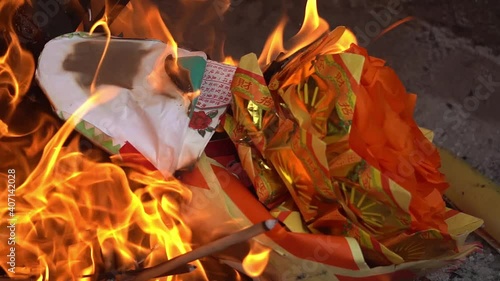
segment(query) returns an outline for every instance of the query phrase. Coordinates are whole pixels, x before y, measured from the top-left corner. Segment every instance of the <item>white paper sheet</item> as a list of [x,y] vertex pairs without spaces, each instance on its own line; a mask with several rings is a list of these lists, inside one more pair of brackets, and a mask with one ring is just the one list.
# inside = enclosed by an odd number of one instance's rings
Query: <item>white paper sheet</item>
[[[114,53],[122,47],[126,50],[128,42],[138,43],[143,56],[132,81],[122,81],[120,76],[106,79],[116,84],[127,83],[131,84],[129,88],[118,85],[112,85],[118,91],[118,95],[110,101],[93,109],[84,116],[83,120],[111,138],[115,144],[122,145],[128,141],[159,170],[166,176],[191,164],[200,156],[214,131],[210,129],[215,128],[231,99],[229,88],[235,68],[214,62],[208,61],[209,75],[205,74],[201,86],[201,94],[193,111],[203,111],[213,117],[208,129],[201,130],[190,128],[190,119],[188,112],[190,101],[171,81],[164,70],[164,60],[167,55],[172,54],[172,50],[162,42],[151,40],[112,39]],[[91,95],[89,88],[84,85],[77,61],[81,59],[78,52],[86,54],[88,42],[99,44],[105,38],[99,37],[90,37],[83,33],[76,33],[57,38],[47,43],[40,57],[36,76],[39,83],[52,103],[55,110],[64,117],[75,112]],[[99,75],[123,71],[117,67],[127,68],[132,66],[127,65],[130,54],[123,52],[123,61],[118,58],[115,70],[114,65],[103,67]],[[206,55],[201,52],[189,52],[179,48],[178,57],[190,57],[197,56],[206,61]],[[97,87],[107,86],[103,84]]]

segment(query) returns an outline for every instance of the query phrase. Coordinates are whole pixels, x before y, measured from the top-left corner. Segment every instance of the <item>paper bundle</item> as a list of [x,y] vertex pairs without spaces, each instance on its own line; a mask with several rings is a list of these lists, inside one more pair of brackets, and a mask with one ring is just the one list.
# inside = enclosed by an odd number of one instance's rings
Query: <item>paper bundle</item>
[[107,39],[100,35],[91,36],[86,33],[70,33],[57,38],[47,43],[40,57],[36,75],[38,82],[49,98],[60,118],[67,119],[91,96],[91,85],[97,71],[96,88],[108,86],[118,92],[118,96],[88,112],[76,126],[77,130],[112,154],[121,154],[125,156],[138,152],[144,156],[148,162],[166,176],[171,175],[174,171],[192,165],[200,155],[213,134],[220,119],[231,99],[229,88],[235,68],[230,66],[208,60],[203,52],[194,52],[178,49],[178,61],[180,70],[173,71],[174,75],[169,75],[168,71],[176,67],[175,63],[169,63],[175,52],[163,42],[152,40],[139,40],[115,38],[111,40],[102,64],[98,70]]
[[368,56],[365,50],[353,44],[346,51],[339,45],[346,29],[341,26],[291,59],[266,82],[253,54],[242,57],[231,88],[234,98],[232,113],[226,117],[225,128],[236,146],[243,166],[252,180],[260,201],[272,209],[271,213],[292,230],[355,239],[366,262],[371,266],[385,266],[417,261],[448,258],[461,252],[464,239],[453,234],[449,230],[458,226],[467,228],[462,234],[468,234],[481,225],[479,218],[473,225],[457,220],[453,226],[447,223],[448,214],[441,196],[448,185],[439,170],[440,160],[438,152],[431,142],[432,133],[418,127],[412,117],[416,96],[407,92],[395,73],[379,59]]
[[[464,238],[474,229],[480,225],[481,221],[476,218],[451,210],[445,210],[446,223],[449,235],[460,241],[459,252],[438,258],[402,263],[397,265],[373,266],[366,261],[370,258],[364,254],[360,245],[356,239],[345,235],[326,234],[305,232],[298,229],[292,230],[288,227],[278,226],[270,232],[256,238],[258,242],[272,249],[269,261],[261,280],[271,280],[290,281],[303,280],[326,281],[336,280],[343,281],[369,281],[406,280],[410,281],[429,272],[454,263],[477,249],[477,245],[463,245]],[[184,184],[192,189],[192,198],[190,206],[185,206],[184,212],[188,223],[194,233],[198,233],[211,229],[227,229],[230,221],[235,231],[273,217],[270,212],[266,209],[242,183],[223,166],[213,159],[202,156],[194,171],[181,173],[181,178]],[[421,244],[408,245],[409,250],[419,251]],[[279,219],[289,219],[292,215],[282,213]],[[195,215],[202,213],[201,217]]]

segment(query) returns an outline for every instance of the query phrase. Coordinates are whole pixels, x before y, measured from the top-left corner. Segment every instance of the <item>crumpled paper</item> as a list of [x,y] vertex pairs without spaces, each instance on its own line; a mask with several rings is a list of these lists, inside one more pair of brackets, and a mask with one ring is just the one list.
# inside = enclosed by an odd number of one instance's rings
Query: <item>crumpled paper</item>
[[[444,210],[449,233],[458,244],[459,252],[436,258],[402,263],[397,265],[371,266],[358,241],[354,238],[342,235],[312,233],[306,229],[301,229],[297,220],[293,221],[293,212],[287,212],[288,206],[279,206],[271,211],[267,210],[241,182],[241,181],[223,167],[218,160],[202,156],[198,162],[194,170],[181,173],[180,178],[184,185],[190,188],[192,195],[190,204],[183,207],[182,212],[186,222],[194,233],[204,233],[211,230],[224,229],[230,233],[274,217],[284,222],[283,226],[278,224],[272,231],[254,238],[257,242],[272,249],[267,267],[260,278],[264,280],[279,280],[288,281],[305,280],[328,281],[334,280],[345,281],[360,281],[413,280],[434,270],[453,264],[478,249],[478,245],[464,243],[469,233],[482,224],[480,219],[449,209]],[[418,244],[408,245],[409,250],[418,249]],[[282,212],[278,216],[275,212]],[[295,224],[295,228],[290,224]]]
[[[293,229],[300,229],[300,224],[304,222],[309,232],[354,238],[359,244],[365,260],[373,267],[446,257],[459,253],[459,243],[450,233],[446,218],[446,210],[442,195],[448,185],[439,170],[440,160],[438,152],[412,118],[416,96],[407,92],[394,71],[385,65],[383,60],[369,56],[364,49],[353,44],[345,49],[338,43],[346,33],[345,27],[339,27],[292,58],[266,82],[254,54],[242,57],[232,85],[234,99],[231,116],[226,117],[225,128],[237,147],[246,172],[253,175],[256,171],[268,181],[253,177],[257,194],[280,194],[280,196],[259,196],[260,201],[270,207],[290,199],[282,196],[284,188],[295,204],[289,211],[300,211],[302,222],[283,221]],[[267,167],[266,174],[258,171],[261,166]],[[274,185],[276,174],[282,180]]]
[[[175,51],[161,41],[112,38],[96,79],[96,91],[105,87],[111,87],[118,93],[115,98],[90,110],[76,126],[77,130],[112,154],[121,154],[125,157],[138,152],[144,156],[148,165],[157,168],[164,176],[169,176],[176,170],[192,165],[200,155],[213,134],[227,106],[231,101],[230,86],[235,68],[230,66],[208,60],[203,52],[191,52],[178,48],[178,64],[189,72],[191,87],[194,93],[183,93],[170,78],[165,70],[165,59]],[[106,39],[103,35],[90,35],[86,33],[70,33],[49,41],[40,56],[36,76],[38,82],[50,100],[57,114],[64,119],[68,119],[91,95],[91,84],[104,51]]]

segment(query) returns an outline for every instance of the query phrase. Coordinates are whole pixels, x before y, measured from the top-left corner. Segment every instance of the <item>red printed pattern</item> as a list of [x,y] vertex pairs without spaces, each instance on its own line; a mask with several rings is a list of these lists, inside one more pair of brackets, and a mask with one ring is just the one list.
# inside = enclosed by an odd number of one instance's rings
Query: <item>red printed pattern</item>
[[196,104],[196,107],[202,109],[223,107],[231,103],[232,96],[230,90],[230,86],[232,82],[236,67],[212,61],[208,60],[201,86],[201,93]]

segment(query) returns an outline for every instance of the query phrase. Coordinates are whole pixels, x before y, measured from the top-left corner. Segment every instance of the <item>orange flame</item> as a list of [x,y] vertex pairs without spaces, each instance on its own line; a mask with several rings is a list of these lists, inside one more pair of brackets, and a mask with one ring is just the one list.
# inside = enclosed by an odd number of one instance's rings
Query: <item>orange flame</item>
[[95,92],[96,88],[95,89],[97,79],[104,60],[106,54],[108,50],[111,38],[111,32],[107,23],[105,19],[100,19],[102,20],[97,21],[92,27],[89,33],[93,34],[96,29],[96,28],[100,26],[104,28],[106,35],[106,43],[104,48],[103,53],[99,62],[90,87],[90,92],[93,93]]
[[286,16],[282,16],[279,22],[272,33],[267,39],[258,61],[260,66],[264,66],[270,64],[273,60],[277,58],[280,53],[284,53],[285,51],[283,44],[284,29],[288,20]]
[[291,47],[287,51],[292,54],[304,47],[316,41],[319,37],[323,35],[329,30],[329,26],[327,22],[319,16],[317,8],[317,0],[308,0],[306,6],[305,16],[303,21],[302,26],[298,33],[290,39],[290,43]]
[[285,45],[283,42],[283,35],[287,20],[286,17],[282,17],[280,21],[272,33],[268,38],[259,59],[260,66],[263,67],[275,59],[281,53],[285,53],[279,58],[282,60],[287,58],[299,50],[315,41],[323,35],[329,30],[329,25],[324,19],[319,16],[317,9],[317,0],[308,0],[306,6],[305,14],[302,26],[298,33],[291,38]]
[[174,50],[175,56],[173,57],[177,57],[177,43],[172,34],[166,25],[157,7],[149,1],[145,0],[146,1],[131,1],[123,10],[118,18],[113,23],[111,27],[112,31],[116,31],[116,34],[121,33],[130,38],[147,38],[160,40],[168,44]]
[[[170,66],[172,72],[177,73],[181,72],[177,64],[178,54],[178,45],[169,29],[166,25],[158,8],[153,4],[147,0],[143,1],[131,1],[120,14],[119,18],[114,21],[111,29],[126,35],[126,37],[137,38],[143,38],[156,39],[162,41],[168,45],[165,49],[161,57],[166,57],[171,54],[173,57],[173,62]],[[163,82],[156,80],[157,73],[164,73],[164,65],[159,63],[155,67],[150,74],[150,78],[155,87],[161,88],[163,86]]]
[[[109,163],[97,163],[78,151],[78,140],[73,140],[68,147],[63,147],[79,118],[94,106],[114,97],[114,90],[110,88],[99,88],[96,92],[63,126],[46,145],[38,165],[16,190],[16,235],[23,238],[16,241],[16,254],[19,262],[15,273],[28,272],[39,276],[40,280],[66,280],[79,278],[83,275],[106,271],[135,269],[138,265],[151,266],[190,250],[189,242],[191,235],[189,228],[183,223],[178,211],[181,204],[190,198],[190,191],[174,180],[165,180],[157,173],[146,173],[140,170],[131,171],[128,175],[119,166]],[[2,209],[2,217],[8,217],[9,210]],[[39,268],[39,272],[33,272],[32,268]]]
[[223,61],[223,63],[230,65],[236,66],[238,65],[238,61],[234,59],[234,58],[230,56],[226,56]]
[[245,272],[248,276],[253,277],[257,277],[261,275],[264,271],[269,261],[270,249],[261,245],[260,243],[253,242],[249,253],[244,259],[242,265]]
[[[21,0],[18,1],[1,1],[0,6],[0,28],[3,32],[3,37],[0,37],[0,40],[4,42],[8,45],[3,56],[0,52],[0,100],[2,103],[0,113],[0,119],[9,120],[14,110],[30,87],[31,81],[35,68],[34,60],[32,55],[21,47],[19,40],[12,25],[13,16],[15,11],[25,2]],[[6,126],[2,127],[6,130]],[[2,42],[0,42],[1,47]]]

